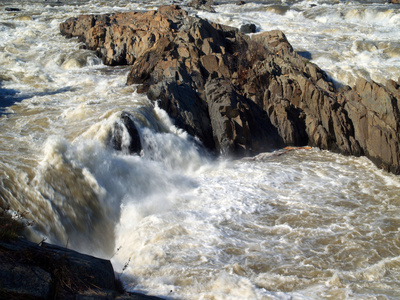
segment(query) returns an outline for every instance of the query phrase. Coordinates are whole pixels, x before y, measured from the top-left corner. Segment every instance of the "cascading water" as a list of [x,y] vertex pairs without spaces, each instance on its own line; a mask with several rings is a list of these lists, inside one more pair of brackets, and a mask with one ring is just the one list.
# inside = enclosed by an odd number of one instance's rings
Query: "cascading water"
[[[150,2],[79,0],[69,3],[55,3],[35,0],[0,2],[0,155],[0,201],[16,210],[27,211],[36,224],[32,229],[31,238],[38,241],[44,238],[51,242],[110,259],[129,289],[180,299],[376,299],[395,299],[400,297],[398,282],[400,274],[400,177],[379,170],[365,158],[346,157],[316,149],[273,153],[236,161],[211,158],[198,143],[185,132],[175,127],[165,112],[137,93],[135,86],[125,86],[128,67],[107,67],[90,51],[83,49],[77,40],[64,38],[59,33],[59,23],[78,14],[150,9],[165,3],[160,1]],[[399,8],[380,1],[275,1],[250,2],[241,7],[224,0],[216,7],[217,13],[197,12],[201,16],[236,27],[249,22],[256,23],[259,30],[282,29],[296,49],[309,57],[341,84],[352,84],[357,75],[383,82],[387,78],[396,79],[400,76],[400,44],[397,34],[400,15]],[[109,143],[114,125],[123,112],[129,112],[137,126],[143,149],[139,156],[114,150]],[[5,7],[19,6],[21,12],[5,12]],[[126,135],[122,142],[129,143]]]

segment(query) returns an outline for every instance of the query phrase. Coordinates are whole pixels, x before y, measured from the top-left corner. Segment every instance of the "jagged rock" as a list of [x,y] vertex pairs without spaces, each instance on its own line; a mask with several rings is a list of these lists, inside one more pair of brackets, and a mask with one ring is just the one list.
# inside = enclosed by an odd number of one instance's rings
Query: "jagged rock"
[[133,64],[126,84],[138,84],[138,91],[145,92],[151,100],[160,102],[160,106],[166,110],[177,126],[197,137],[210,149],[233,155],[246,155],[253,152],[270,150],[283,144],[294,146],[310,145],[350,155],[366,155],[379,166],[396,173],[400,173],[399,160],[399,105],[400,97],[399,84],[393,81],[385,87],[372,82],[358,81],[354,89],[348,88],[340,92],[334,86],[326,74],[317,66],[295,52],[283,32],[276,30],[249,36],[234,28],[210,22],[188,14],[176,5],[159,7],[157,11],[126,13],[97,16],[82,16],[68,20],[60,25],[61,32],[68,37],[77,36],[91,49],[96,50],[109,65],[122,63]]
[[228,80],[212,79],[206,83],[205,90],[213,131],[216,147],[219,152],[233,154],[241,156],[258,153],[262,150],[272,150],[283,146],[282,140],[276,130],[269,121],[264,111],[252,101],[245,98],[237,92]]
[[139,133],[135,125],[133,116],[127,112],[122,112],[119,120],[115,122],[112,132],[111,140],[111,144],[114,149],[118,151],[121,151],[128,154],[139,154],[142,149]]

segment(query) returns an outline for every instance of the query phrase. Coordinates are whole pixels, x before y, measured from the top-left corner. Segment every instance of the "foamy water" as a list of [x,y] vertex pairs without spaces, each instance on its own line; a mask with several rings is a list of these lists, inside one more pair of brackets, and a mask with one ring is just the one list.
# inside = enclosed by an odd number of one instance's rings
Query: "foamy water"
[[[0,3],[0,187],[0,199],[17,210],[29,212],[36,224],[30,237],[38,242],[42,239],[112,260],[114,267],[129,289],[176,299],[396,299],[400,297],[398,282],[400,277],[400,178],[379,170],[365,158],[346,157],[315,149],[264,154],[255,158],[234,161],[213,159],[185,132],[176,128],[163,110],[153,106],[144,96],[135,93],[135,87],[125,85],[129,67],[106,67],[91,51],[83,50],[75,39],[67,40],[59,34],[59,23],[77,14],[152,9],[162,3],[157,1],[135,3],[131,1],[75,1],[68,4],[28,0],[20,2],[4,1]],[[200,16],[235,27],[250,22],[256,24],[259,31],[282,29],[295,49],[319,65],[339,84],[352,84],[358,75],[381,82],[400,77],[399,7],[379,1],[276,1],[251,2],[239,7],[224,0],[216,7],[217,13],[195,12]],[[134,116],[144,148],[141,154],[129,156],[108,147],[112,126],[123,110]],[[21,12],[5,12],[4,7],[19,7]]]

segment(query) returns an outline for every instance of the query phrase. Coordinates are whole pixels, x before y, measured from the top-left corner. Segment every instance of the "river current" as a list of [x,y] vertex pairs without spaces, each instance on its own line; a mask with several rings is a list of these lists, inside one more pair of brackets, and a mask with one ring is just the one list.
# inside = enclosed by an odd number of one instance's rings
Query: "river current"
[[[66,39],[59,34],[59,22],[80,14],[155,9],[168,1],[82,0],[56,2],[32,0],[10,1],[2,0],[0,8],[0,202],[16,210],[29,212],[27,217],[35,222],[29,237],[38,242],[44,240],[111,260],[127,289],[177,299],[400,299],[400,177],[378,169],[366,158],[347,157],[316,149],[263,154],[251,159],[234,160],[213,158],[199,148],[185,132],[175,127],[164,111],[151,104],[145,96],[136,93],[136,87],[124,84],[130,67],[107,67],[90,51],[83,49],[76,39]],[[263,0],[238,6],[231,1],[220,1],[215,13],[189,11],[210,20],[236,27],[249,22],[257,24],[257,31],[279,29],[284,31],[294,48],[326,71],[338,85],[351,84],[360,76],[383,83],[388,79],[398,80],[400,73],[400,7],[380,1],[321,1]],[[108,146],[111,129],[123,110],[134,114],[144,148],[140,156],[117,152]],[[6,7],[19,8],[18,12],[6,11]]]

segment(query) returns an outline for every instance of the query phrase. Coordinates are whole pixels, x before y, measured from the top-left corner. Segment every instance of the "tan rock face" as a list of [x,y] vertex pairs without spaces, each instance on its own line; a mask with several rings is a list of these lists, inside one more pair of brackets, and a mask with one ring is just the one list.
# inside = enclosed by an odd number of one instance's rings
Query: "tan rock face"
[[133,64],[127,80],[127,84],[139,84],[138,90],[146,93],[151,100],[158,100],[161,106],[174,119],[176,124],[201,140],[206,147],[228,154],[245,155],[274,149],[287,145],[301,146],[310,145],[352,155],[368,155],[378,166],[400,174],[399,127],[399,108],[400,96],[399,83],[391,82],[386,87],[363,80],[358,81],[356,87],[337,91],[325,73],[315,65],[297,54],[281,31],[266,32],[250,37],[241,33],[237,29],[213,23],[191,16],[176,5],[160,7],[157,11],[122,13],[97,16],[82,16],[68,20],[60,25],[61,32],[68,37],[77,36],[100,55],[106,64]]

